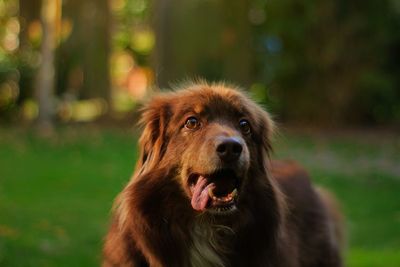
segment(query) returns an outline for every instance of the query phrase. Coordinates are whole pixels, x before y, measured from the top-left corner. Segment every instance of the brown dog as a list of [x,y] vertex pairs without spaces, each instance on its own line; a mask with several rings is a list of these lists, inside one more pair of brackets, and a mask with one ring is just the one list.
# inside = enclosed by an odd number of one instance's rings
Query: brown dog
[[186,266],[204,267],[229,266],[313,267],[342,266],[340,251],[341,236],[340,215],[328,194],[319,194],[311,184],[305,171],[292,162],[270,162],[269,155],[271,148],[270,138],[273,130],[273,124],[268,114],[242,93],[219,84],[210,85],[203,83],[191,85],[182,90],[157,96],[151,100],[144,109],[141,122],[145,126],[140,141],[141,154],[133,178],[118,197],[112,224],[106,239],[104,250],[104,266],[169,266],[173,267]]

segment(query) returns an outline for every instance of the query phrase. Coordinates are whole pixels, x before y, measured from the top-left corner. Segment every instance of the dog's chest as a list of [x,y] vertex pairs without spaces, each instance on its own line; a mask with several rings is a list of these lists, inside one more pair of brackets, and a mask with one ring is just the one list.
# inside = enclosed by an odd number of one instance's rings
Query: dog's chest
[[192,245],[189,250],[189,257],[190,266],[195,267],[226,267],[230,265],[227,261],[227,257],[231,251],[231,249],[233,234],[229,228],[213,227],[208,228],[196,226],[192,232]]

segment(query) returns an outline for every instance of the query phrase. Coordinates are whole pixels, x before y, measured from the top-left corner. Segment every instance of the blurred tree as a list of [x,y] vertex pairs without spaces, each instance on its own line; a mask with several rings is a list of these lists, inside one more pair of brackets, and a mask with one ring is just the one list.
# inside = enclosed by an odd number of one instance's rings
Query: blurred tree
[[18,67],[20,74],[19,84],[20,86],[20,95],[18,100],[18,104],[22,104],[27,98],[32,98],[35,84],[34,81],[35,71],[37,67],[34,61],[39,49],[39,38],[32,40],[33,28],[39,26],[41,5],[41,0],[19,0],[19,10],[20,26],[18,58]]
[[155,48],[153,54],[153,60],[152,64],[156,74],[156,81],[159,87],[164,87],[168,86],[169,78],[168,69],[165,67],[169,66],[168,62],[171,60],[168,57],[168,53],[171,49],[169,39],[170,31],[172,30],[170,26],[172,19],[170,15],[170,10],[172,7],[171,0],[153,0],[153,5],[152,9],[153,15],[153,26],[156,38]]
[[75,98],[87,99],[100,97],[104,99],[108,102],[110,98],[110,88],[109,65],[111,34],[110,36],[111,19],[110,14],[109,1],[87,0],[83,1],[75,0],[69,0],[64,7],[64,19],[70,23],[72,28],[72,33],[65,42],[61,44],[57,54],[57,66],[60,71],[57,84],[59,94],[66,93]]
[[52,130],[52,118],[54,114],[54,79],[55,75],[54,60],[54,53],[57,42],[57,30],[60,24],[61,14],[61,0],[42,0],[41,16],[43,36],[41,46],[41,58],[42,62],[38,72],[36,94],[39,110],[38,125],[41,132],[46,133]]
[[18,42],[19,27],[18,18],[18,3],[14,0],[7,0],[9,1],[2,0],[0,3],[0,121],[11,121],[15,116],[16,106],[15,104],[19,94],[19,89],[18,85],[19,75],[17,68],[18,62],[16,55],[19,43]]
[[[126,84],[138,83],[133,74],[141,72],[142,78],[146,75],[145,85],[152,80],[152,72],[147,66],[152,64],[157,84],[163,87],[186,78],[204,77],[210,80],[228,80],[249,88],[262,101],[266,102],[281,119],[304,123],[323,124],[363,123],[400,123],[400,2],[396,0],[317,1],[313,0],[237,0],[206,1],[192,0],[185,1],[171,0],[84,0],[64,0],[60,44],[56,51],[56,97],[62,99],[61,104],[70,103],[80,99],[99,98],[109,100],[111,86],[127,91]],[[0,0],[0,117],[5,118],[12,114],[20,114],[19,105],[24,106],[27,98],[32,97],[33,75],[41,62],[50,62],[37,55],[41,41],[45,41],[47,30],[38,23],[40,0]],[[110,57],[114,65],[111,84],[109,75]],[[30,102],[32,110],[36,112],[34,103]],[[119,94],[121,99],[127,95]]]
[[165,87],[171,82],[175,82],[186,78],[199,77],[205,77],[211,80],[226,80],[235,82],[242,85],[249,85],[251,81],[252,63],[252,47],[251,27],[248,18],[248,10],[250,1],[246,0],[236,1],[201,1],[153,0],[152,15],[156,37],[156,43],[153,61],[158,85]]
[[251,1],[247,0],[236,1],[224,0],[222,7],[218,16],[222,17],[223,30],[221,34],[222,36],[222,46],[220,51],[222,55],[223,66],[222,79],[235,82],[247,87],[252,83],[254,78],[252,75],[254,62],[253,61],[254,52],[253,51],[253,42],[251,25],[249,19],[249,13]]

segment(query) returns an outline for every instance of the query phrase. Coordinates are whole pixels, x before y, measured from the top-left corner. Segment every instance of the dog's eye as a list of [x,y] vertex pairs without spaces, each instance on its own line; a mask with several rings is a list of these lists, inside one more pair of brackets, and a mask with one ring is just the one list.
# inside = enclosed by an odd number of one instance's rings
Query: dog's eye
[[185,124],[185,128],[192,130],[197,128],[201,125],[200,124],[197,118],[193,117],[189,117],[186,121]]
[[241,128],[242,133],[246,134],[250,134],[251,130],[250,124],[247,120],[243,119],[241,120],[240,120],[239,124],[240,130]]

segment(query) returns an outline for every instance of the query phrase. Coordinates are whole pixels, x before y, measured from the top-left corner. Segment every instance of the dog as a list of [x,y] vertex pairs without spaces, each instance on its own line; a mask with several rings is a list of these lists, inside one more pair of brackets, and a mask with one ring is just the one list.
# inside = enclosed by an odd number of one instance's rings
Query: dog
[[183,89],[157,95],[143,108],[141,123],[144,128],[139,141],[140,153],[136,168],[131,180],[116,199],[112,223],[105,239],[103,266],[202,267],[246,266],[301,267],[343,267],[341,251],[343,242],[342,216],[332,195],[312,185],[306,171],[292,161],[271,161],[270,156],[272,150],[271,139],[274,129],[274,124],[269,114],[237,88],[222,84],[201,82],[187,85]]

